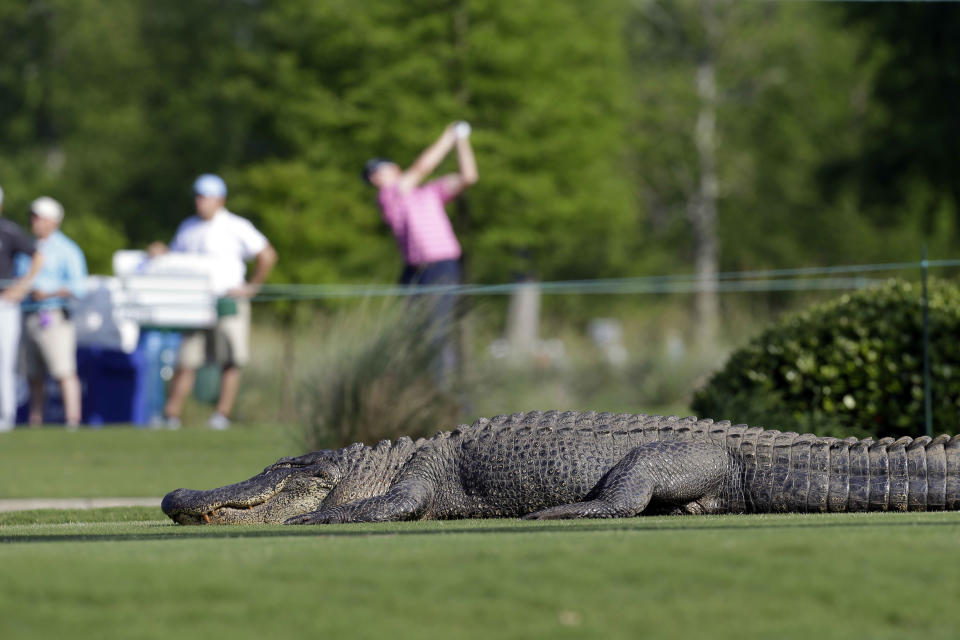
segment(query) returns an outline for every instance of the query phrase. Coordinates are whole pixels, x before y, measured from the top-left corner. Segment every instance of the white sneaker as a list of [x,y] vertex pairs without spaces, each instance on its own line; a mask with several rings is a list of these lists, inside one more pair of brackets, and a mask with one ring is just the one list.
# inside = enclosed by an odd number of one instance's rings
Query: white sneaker
[[208,422],[208,427],[214,430],[227,430],[230,426],[230,420],[225,416],[219,413],[214,413],[210,418]]
[[177,430],[181,428],[181,420],[177,417],[168,416],[163,418],[163,425],[166,429],[173,430]]

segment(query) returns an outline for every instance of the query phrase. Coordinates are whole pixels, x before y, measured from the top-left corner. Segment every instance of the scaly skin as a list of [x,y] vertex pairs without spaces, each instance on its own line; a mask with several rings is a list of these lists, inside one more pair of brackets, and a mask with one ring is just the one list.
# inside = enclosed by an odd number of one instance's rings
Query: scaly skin
[[414,442],[406,438],[369,447],[359,444],[282,459],[247,481],[207,491],[179,489],[168,494],[161,505],[166,514],[180,524],[290,523],[305,524],[433,519],[522,517],[530,519],[628,517],[646,513],[709,513],[948,510],[960,509],[960,436],[866,440],[827,438],[690,418],[587,412],[534,412],[486,419]]

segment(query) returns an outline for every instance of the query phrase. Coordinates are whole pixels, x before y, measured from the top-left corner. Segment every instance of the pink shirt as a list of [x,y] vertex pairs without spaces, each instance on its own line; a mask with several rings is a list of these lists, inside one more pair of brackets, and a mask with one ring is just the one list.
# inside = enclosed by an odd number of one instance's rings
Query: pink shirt
[[445,187],[442,178],[425,184],[404,194],[397,186],[386,187],[380,190],[378,197],[384,220],[390,227],[407,264],[417,266],[445,260],[455,260],[461,257],[461,249],[443,205],[452,199]]

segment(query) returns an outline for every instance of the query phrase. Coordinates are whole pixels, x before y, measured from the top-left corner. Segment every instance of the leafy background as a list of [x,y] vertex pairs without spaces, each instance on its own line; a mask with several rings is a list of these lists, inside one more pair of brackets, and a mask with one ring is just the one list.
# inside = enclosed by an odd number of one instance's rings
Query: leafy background
[[[275,282],[393,281],[399,267],[396,251],[357,172],[367,157],[386,154],[406,164],[454,118],[472,121],[482,180],[454,214],[472,281],[505,281],[522,271],[548,280],[687,271],[694,249],[686,216],[698,174],[693,138],[697,107],[693,73],[705,46],[700,2],[615,0],[575,3],[475,0],[350,0],[265,2],[261,0],[25,0],[0,6],[0,149],[0,181],[7,194],[6,215],[24,223],[26,203],[43,192],[61,199],[67,208],[66,232],[82,243],[94,272],[108,272],[112,251],[167,238],[191,208],[189,184],[202,170],[224,173],[231,187],[231,207],[263,227],[282,255]],[[914,258],[924,240],[934,255],[946,255],[957,242],[959,91],[960,7],[949,2],[865,6],[824,3],[748,3],[715,0],[719,26],[717,39],[719,213],[722,270]]]
[[[765,331],[731,355],[725,366],[693,398],[693,409],[703,415],[735,416],[737,421],[775,426],[789,430],[839,436],[916,436],[924,432],[923,322],[921,287],[912,283],[893,280],[884,285],[854,293],[790,316]],[[941,428],[952,432],[960,417],[960,348],[955,338],[960,330],[960,289],[951,283],[933,280],[929,284],[929,313],[933,419]]]

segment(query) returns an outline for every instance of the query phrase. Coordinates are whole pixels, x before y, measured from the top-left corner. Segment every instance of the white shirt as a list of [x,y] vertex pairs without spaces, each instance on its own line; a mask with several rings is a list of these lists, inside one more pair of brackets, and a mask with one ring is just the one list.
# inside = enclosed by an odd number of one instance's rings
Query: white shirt
[[245,284],[246,263],[254,258],[269,245],[266,237],[247,220],[221,207],[209,221],[197,216],[193,216],[187,219],[180,225],[170,246],[170,251],[210,256],[216,258],[216,266],[211,276],[211,284],[215,293],[220,294]]

